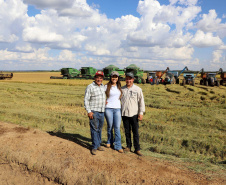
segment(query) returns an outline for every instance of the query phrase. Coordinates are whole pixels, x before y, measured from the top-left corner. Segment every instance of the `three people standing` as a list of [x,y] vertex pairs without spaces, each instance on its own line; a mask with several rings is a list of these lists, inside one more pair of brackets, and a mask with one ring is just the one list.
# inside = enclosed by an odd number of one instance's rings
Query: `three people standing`
[[[102,71],[98,71],[95,76],[93,83],[87,86],[84,99],[85,108],[86,108],[90,122],[90,126],[92,142],[92,148],[91,153],[95,156],[97,150],[103,151],[103,148],[99,145],[101,145],[101,137],[102,129],[104,121],[104,110],[108,126],[108,130],[107,131],[108,135],[107,146],[108,148],[114,145],[114,149],[123,154],[123,150],[121,144],[121,136],[120,132],[121,116],[122,116],[123,123],[125,131],[126,141],[127,147],[124,151],[126,152],[131,151],[132,144],[131,137],[131,130],[133,133],[133,140],[135,151],[135,153],[141,156],[139,140],[139,134],[138,130],[139,126],[138,120],[142,120],[143,116],[143,112],[145,112],[145,108],[143,94],[141,88],[133,84],[134,80],[134,76],[131,72],[126,74],[126,85],[121,88],[121,85],[118,72],[114,71],[111,74],[110,80],[104,88],[102,83],[104,75]],[[105,102],[105,92],[107,99]],[[113,133],[113,127],[114,129],[114,136]]]

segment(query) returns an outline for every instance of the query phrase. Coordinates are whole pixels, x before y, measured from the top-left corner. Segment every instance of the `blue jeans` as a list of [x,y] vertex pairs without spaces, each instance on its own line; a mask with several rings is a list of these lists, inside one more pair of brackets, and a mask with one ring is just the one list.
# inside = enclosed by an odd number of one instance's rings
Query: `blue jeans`
[[102,130],[104,122],[104,112],[91,111],[95,114],[93,114],[94,119],[90,119],[90,127],[92,143],[92,147],[93,149],[97,149],[101,144],[101,138]]
[[[106,108],[105,111],[105,115],[107,122],[108,127],[107,129],[107,133],[108,137],[107,144],[109,144],[113,145],[114,142],[114,148],[115,150],[119,150],[122,149],[121,142],[120,126],[121,122],[121,109]],[[114,127],[115,139],[113,136],[113,129]]]

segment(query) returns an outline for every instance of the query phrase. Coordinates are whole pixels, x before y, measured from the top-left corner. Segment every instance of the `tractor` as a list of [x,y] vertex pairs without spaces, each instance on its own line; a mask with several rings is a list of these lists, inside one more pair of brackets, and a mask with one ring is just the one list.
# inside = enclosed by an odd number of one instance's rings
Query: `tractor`
[[179,73],[175,71],[168,71],[166,74],[166,76],[164,82],[165,86],[167,84],[175,84],[176,82],[175,75],[176,75]]
[[192,73],[184,73],[183,78],[184,76],[183,82],[182,80],[182,85],[188,84],[194,86],[195,83],[194,78],[194,74]]
[[142,83],[145,84],[145,80],[143,79],[143,75],[144,71],[142,70],[134,64],[132,64],[128,66],[125,68],[125,73],[132,72],[134,75],[134,82],[140,84],[138,83]]
[[194,86],[195,84],[195,79],[202,70],[202,68],[195,76],[194,73],[184,73],[183,78],[184,76],[183,82],[182,80],[182,85],[188,84]]
[[222,84],[226,83],[226,73],[225,71],[224,73],[222,68],[219,69],[221,80],[220,81],[220,85],[224,85]]
[[206,86],[210,85],[211,86],[215,86],[213,85],[219,86],[219,83],[216,77],[216,74],[218,73],[205,73],[203,68],[202,67],[201,77],[202,79],[200,81],[200,85],[206,85]]
[[162,77],[169,69],[169,67],[167,67],[167,68],[164,72],[160,71],[152,72],[148,72],[147,75],[146,83],[150,83],[151,85],[156,84],[158,85],[160,83],[164,83],[164,79],[163,81]]
[[6,73],[0,72],[0,80],[7,79],[11,79],[13,77],[13,73]]
[[147,75],[146,83],[150,83],[151,85],[155,84],[159,84],[159,82],[157,77],[156,72],[148,72]]
[[121,80],[123,80],[122,76],[124,75],[124,70],[120,69],[117,67],[113,65],[110,65],[108,66],[104,68],[103,67],[104,77],[105,75],[104,79],[107,80],[110,78],[110,75],[112,71],[117,71],[119,73],[120,79]]

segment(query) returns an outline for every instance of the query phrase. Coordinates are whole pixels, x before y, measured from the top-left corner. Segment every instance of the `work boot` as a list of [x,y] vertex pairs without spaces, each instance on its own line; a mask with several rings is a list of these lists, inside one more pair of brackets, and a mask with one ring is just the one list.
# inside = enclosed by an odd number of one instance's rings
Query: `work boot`
[[103,147],[99,146],[97,149],[97,150],[102,151],[104,151]]
[[110,144],[106,144],[106,147],[109,148],[112,146]]
[[96,149],[92,149],[91,152],[92,155],[96,155],[96,151],[98,151]]
[[123,149],[121,149],[117,151],[120,153],[124,153]]
[[143,156],[140,150],[136,151],[134,152],[139,156]]
[[124,152],[126,152],[124,153],[131,152],[131,148],[127,147],[124,149]]

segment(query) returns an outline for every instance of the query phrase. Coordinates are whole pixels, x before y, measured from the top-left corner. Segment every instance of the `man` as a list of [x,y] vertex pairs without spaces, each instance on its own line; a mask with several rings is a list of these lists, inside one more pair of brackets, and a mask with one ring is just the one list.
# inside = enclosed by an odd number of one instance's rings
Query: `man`
[[97,71],[94,78],[94,82],[87,86],[85,93],[84,100],[84,104],[86,111],[87,111],[90,123],[90,127],[92,143],[92,147],[91,154],[96,155],[97,150],[101,151],[105,151],[104,150],[101,146],[101,139],[102,129],[104,121],[105,99],[105,91],[104,86],[102,83],[104,77],[104,73],[101,71]]
[[122,109],[122,118],[125,131],[126,140],[127,148],[123,150],[125,151],[123,152],[127,152],[131,151],[132,144],[131,139],[131,130],[132,128],[133,136],[133,142],[135,150],[134,152],[138,155],[142,157],[142,153],[140,152],[139,135],[138,130],[139,126],[138,119],[140,122],[143,118],[143,112],[145,112],[145,107],[142,89],[134,84],[134,73],[130,72],[126,74],[126,85],[122,87],[122,89],[123,95],[121,99]]

